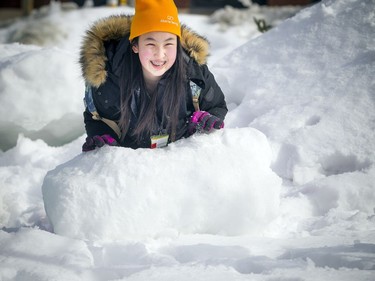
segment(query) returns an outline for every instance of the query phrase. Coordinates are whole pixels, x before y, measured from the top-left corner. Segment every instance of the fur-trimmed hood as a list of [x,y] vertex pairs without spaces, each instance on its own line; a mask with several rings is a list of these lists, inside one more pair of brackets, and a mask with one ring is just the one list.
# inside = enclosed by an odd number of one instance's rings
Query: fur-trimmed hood
[[[86,32],[81,49],[80,56],[80,62],[83,76],[86,81],[93,86],[98,87],[106,81],[107,76],[106,65],[107,59],[104,44],[105,41],[114,40],[120,40],[125,36],[129,36],[132,16],[126,15],[120,15],[118,16],[111,16],[98,21]],[[200,66],[206,63],[209,52],[209,42],[203,37],[194,32],[184,25],[181,28],[181,42],[182,46],[190,57],[194,59]]]

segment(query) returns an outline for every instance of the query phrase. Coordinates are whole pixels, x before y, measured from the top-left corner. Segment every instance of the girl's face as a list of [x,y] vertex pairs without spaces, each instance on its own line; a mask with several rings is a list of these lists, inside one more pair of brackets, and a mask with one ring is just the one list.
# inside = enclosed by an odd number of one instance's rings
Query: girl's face
[[177,35],[171,33],[165,32],[150,32],[139,36],[138,40],[138,44],[132,46],[134,52],[139,54],[139,58],[141,63],[144,77],[146,81],[158,81],[164,73],[168,71],[172,66],[176,60],[177,52]]

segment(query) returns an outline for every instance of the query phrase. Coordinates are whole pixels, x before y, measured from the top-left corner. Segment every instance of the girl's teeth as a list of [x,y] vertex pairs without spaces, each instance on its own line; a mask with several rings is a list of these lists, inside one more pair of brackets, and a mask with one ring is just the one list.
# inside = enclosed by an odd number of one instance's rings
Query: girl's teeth
[[163,62],[151,62],[153,65],[157,66],[161,66],[165,63]]

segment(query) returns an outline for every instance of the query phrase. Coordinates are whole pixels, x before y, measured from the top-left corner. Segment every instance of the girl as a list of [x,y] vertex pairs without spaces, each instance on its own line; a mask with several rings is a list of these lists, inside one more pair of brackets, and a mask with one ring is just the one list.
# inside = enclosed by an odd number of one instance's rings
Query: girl
[[223,93],[206,65],[208,53],[208,42],[185,26],[180,26],[176,7],[173,0],[152,1],[148,0],[136,0],[134,16],[114,16],[98,21],[87,33],[81,49],[80,63],[86,84],[84,121],[87,134],[86,142],[82,146],[83,151],[89,151],[104,145],[117,145],[134,148],[152,148],[165,146],[169,143],[198,132],[210,132],[214,129],[223,128],[227,107]]

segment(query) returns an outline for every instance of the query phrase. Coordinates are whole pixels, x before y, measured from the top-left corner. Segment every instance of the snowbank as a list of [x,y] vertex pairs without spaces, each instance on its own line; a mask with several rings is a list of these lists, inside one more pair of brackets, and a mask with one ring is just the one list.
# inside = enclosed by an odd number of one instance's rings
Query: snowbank
[[[304,11],[294,18],[236,50],[229,57],[220,56],[244,40],[240,35],[255,28],[247,23],[222,31],[204,16],[183,15],[184,20],[212,41],[214,61],[220,62],[212,70],[226,93],[230,108],[225,131],[213,135],[190,139],[172,145],[165,150],[150,151],[107,148],[82,155],[80,151],[84,136],[62,147],[52,147],[41,141],[20,137],[15,147],[0,154],[0,279],[5,281],[16,280],[38,281],[43,280],[134,280],[229,280],[374,281],[375,257],[375,217],[373,209],[375,200],[374,129],[374,36],[375,2],[355,0],[324,1]],[[57,13],[47,19],[65,30],[72,29],[55,54],[64,56],[65,47],[73,48],[67,59],[77,50],[78,40],[88,22],[120,10],[103,8]],[[109,241],[83,241],[40,230],[47,227],[41,188],[46,172],[50,171],[44,182],[48,212],[58,232],[67,235],[85,237],[91,228],[95,239],[105,238]],[[41,48],[14,44],[7,50],[10,57],[9,64],[0,51],[1,67],[19,64],[16,55]],[[113,204],[124,216],[137,218],[126,225],[119,217],[108,218],[108,222],[78,226],[72,223],[92,222],[86,216],[92,216],[94,221],[104,220],[106,213],[100,214],[98,210],[114,211]],[[0,31],[1,43],[6,34],[28,24],[21,20],[20,25],[14,25]],[[51,205],[58,196],[74,209],[71,211],[58,202],[56,209]],[[128,180],[141,183],[135,191],[124,184]],[[191,174],[197,171],[197,166],[211,177],[199,174],[194,182]],[[228,182],[227,186],[206,184],[217,181],[216,177]],[[256,227],[248,228],[245,218],[257,220]],[[186,178],[182,183],[172,181],[175,175]],[[262,202],[270,213],[251,213],[261,210]],[[114,241],[110,231],[118,237],[122,229],[121,241]],[[173,217],[178,209],[185,212],[178,213],[185,221]],[[90,213],[93,204],[104,206]],[[95,192],[86,198],[78,192]],[[249,233],[245,235],[222,235],[226,233]],[[34,17],[33,29],[41,23]],[[175,223],[171,228],[164,217]],[[49,92],[36,96],[42,100]],[[21,70],[12,78],[18,81]],[[67,213],[59,215],[55,210],[62,210]],[[116,197],[122,198],[125,204],[120,204]],[[65,108],[70,107],[70,100],[66,100]],[[35,56],[41,63],[50,63]],[[224,220],[232,227],[229,232]],[[138,230],[143,236],[133,235]],[[241,139],[248,142],[246,148]],[[172,162],[165,161],[171,155]],[[82,200],[75,204],[72,199]],[[238,172],[249,171],[250,175]],[[235,185],[245,181],[245,185]]]
[[68,52],[54,47],[48,48],[42,48],[34,46],[24,46],[16,44],[0,45],[0,110],[5,118],[0,119],[0,131],[5,132],[0,135],[0,149],[5,150],[14,146],[20,132],[31,139],[43,139],[50,145],[60,145],[70,142],[83,134],[84,130],[82,112],[83,107],[82,94],[84,90],[84,85],[78,64]]
[[43,228],[47,226],[41,190],[42,183],[45,176],[48,171],[53,169],[62,162],[66,162],[82,151],[80,146],[85,138],[80,138],[73,142],[61,147],[51,147],[41,140],[33,141],[21,135],[20,136],[15,147],[0,155],[0,227],[8,229],[16,229],[23,226],[33,226],[37,225]]
[[253,127],[262,131],[271,142],[274,153],[273,169],[281,176],[298,184],[304,184],[316,179],[349,172],[364,171],[373,165],[375,158],[375,98],[375,47],[373,34],[374,22],[373,5],[360,1],[325,1],[320,4],[304,10],[292,19],[287,20],[272,30],[240,47],[216,64],[213,69],[226,95],[231,107],[226,123],[228,127]]
[[92,153],[83,154],[49,172],[45,178],[42,189],[44,202],[47,214],[57,234],[81,239],[98,240],[117,240],[131,237],[154,236],[167,231],[186,233],[205,233],[229,235],[236,235],[254,233],[261,233],[276,216],[278,211],[281,180],[269,168],[272,155],[266,138],[259,131],[249,128],[218,131],[211,135],[198,135],[171,145],[166,149],[151,150],[147,149],[134,150],[130,149],[105,147]]
[[[61,237],[45,231],[30,229],[22,229],[15,235],[4,232],[0,232],[0,247],[1,251],[0,256],[1,263],[0,270],[0,279],[5,281],[8,280],[70,280],[74,281],[91,280],[95,280],[93,274],[84,271],[92,267],[94,262],[93,257],[86,244],[82,241]],[[22,264],[15,268],[13,263],[18,263],[18,254],[22,252],[25,257]],[[12,243],[15,237],[17,243]]]

